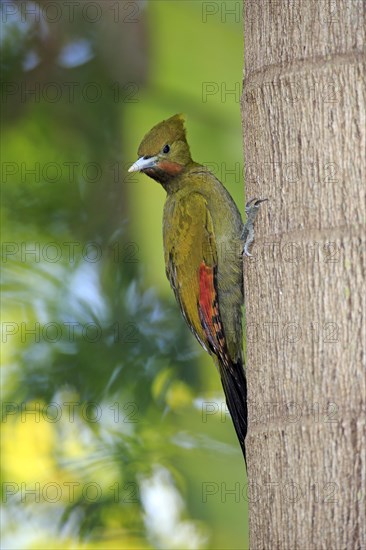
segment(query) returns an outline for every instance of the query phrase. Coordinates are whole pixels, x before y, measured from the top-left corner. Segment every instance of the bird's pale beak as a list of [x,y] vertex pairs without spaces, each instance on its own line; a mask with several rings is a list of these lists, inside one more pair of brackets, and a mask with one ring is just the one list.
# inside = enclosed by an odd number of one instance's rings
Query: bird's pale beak
[[158,159],[158,158],[159,157],[156,156],[152,157],[140,157],[128,170],[128,172],[132,172],[139,171],[149,168],[151,168],[155,166]]

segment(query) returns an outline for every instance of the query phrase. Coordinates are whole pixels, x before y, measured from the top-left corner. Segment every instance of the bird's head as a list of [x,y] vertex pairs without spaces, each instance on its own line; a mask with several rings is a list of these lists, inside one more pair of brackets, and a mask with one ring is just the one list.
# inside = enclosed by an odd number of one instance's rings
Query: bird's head
[[129,168],[129,172],[140,171],[144,173],[163,184],[176,176],[182,172],[184,168],[192,162],[189,147],[186,138],[186,134],[183,115],[177,114],[168,119],[161,122],[152,128],[144,137],[138,149],[138,160]]

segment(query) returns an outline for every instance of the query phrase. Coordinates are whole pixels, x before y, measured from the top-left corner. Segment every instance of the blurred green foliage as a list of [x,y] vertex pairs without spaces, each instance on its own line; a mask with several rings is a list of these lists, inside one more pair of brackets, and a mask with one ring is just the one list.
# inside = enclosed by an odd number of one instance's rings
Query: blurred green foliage
[[[140,139],[151,126],[177,112],[185,112],[193,158],[210,165],[242,207],[242,158],[239,97],[242,69],[242,21],[238,2],[156,1],[146,2],[78,2],[72,19],[63,6],[61,18],[53,23],[54,14],[45,10],[48,2],[22,2],[25,13],[13,2],[3,3],[2,46],[2,226],[3,366],[2,373],[3,427],[2,434],[3,548],[246,548],[247,536],[244,465],[231,423],[225,411],[219,378],[209,357],[202,351],[183,322],[165,279],[161,233],[164,190],[146,177],[127,174],[126,167],[134,161]],[[93,11],[89,4],[99,5],[101,11]]]

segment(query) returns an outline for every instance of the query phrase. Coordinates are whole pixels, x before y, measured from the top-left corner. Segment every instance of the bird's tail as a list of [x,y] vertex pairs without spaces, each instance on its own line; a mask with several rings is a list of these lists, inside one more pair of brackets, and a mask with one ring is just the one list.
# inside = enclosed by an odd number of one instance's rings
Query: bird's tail
[[223,362],[219,359],[218,363],[221,380],[225,395],[227,404],[243,454],[246,465],[245,439],[247,432],[247,386],[244,368],[241,360],[235,363],[231,361],[227,361]]

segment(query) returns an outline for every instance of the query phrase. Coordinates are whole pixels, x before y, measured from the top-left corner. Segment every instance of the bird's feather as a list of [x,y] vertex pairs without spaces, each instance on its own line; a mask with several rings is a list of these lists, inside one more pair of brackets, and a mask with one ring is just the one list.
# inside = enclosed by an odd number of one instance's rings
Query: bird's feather
[[167,275],[183,315],[195,336],[201,344],[216,360],[223,386],[229,410],[233,419],[236,431],[245,456],[244,440],[247,428],[246,384],[240,347],[234,358],[228,348],[224,322],[220,308],[218,281],[219,259],[213,221],[205,198],[200,193],[192,192],[168,204],[169,211],[165,217],[175,228],[174,233],[164,224],[164,244]]

